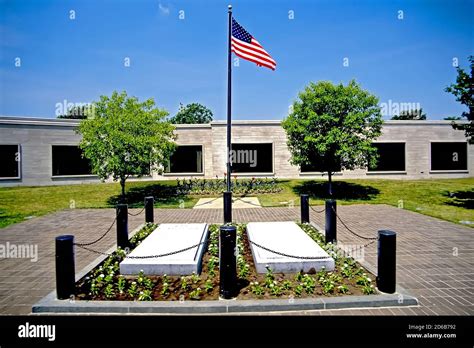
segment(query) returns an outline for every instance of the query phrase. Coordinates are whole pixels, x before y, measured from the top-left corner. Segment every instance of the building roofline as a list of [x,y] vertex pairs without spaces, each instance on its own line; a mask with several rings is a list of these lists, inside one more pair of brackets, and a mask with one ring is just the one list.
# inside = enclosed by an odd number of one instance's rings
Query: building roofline
[[[443,125],[450,125],[454,121],[448,120],[384,120],[384,124],[393,125],[438,125],[436,124]],[[233,120],[232,123],[234,125],[263,125],[267,124],[274,125],[280,125],[282,121],[280,120]],[[226,121],[214,121],[210,123],[213,125],[226,125]],[[464,120],[460,120],[455,123],[465,124],[469,122]]]
[[[70,119],[45,118],[35,117],[6,116],[0,116],[0,124],[25,125],[50,126],[78,127],[80,120]],[[383,125],[451,125],[453,121],[449,120],[385,120]],[[280,120],[233,120],[232,125],[261,125],[259,126],[268,125],[280,125],[282,121]],[[207,124],[177,124],[175,125],[177,129],[195,128],[210,128],[213,126],[225,126],[227,121],[219,120]],[[467,124],[469,121],[462,120],[454,122],[461,124]]]
[[[36,117],[5,116],[0,116],[0,124],[23,125],[48,126],[56,126],[73,127],[77,127],[81,120],[73,119],[42,118]],[[177,129],[196,128],[210,128],[212,124],[176,124]]]
[[[391,125],[451,125],[453,121],[449,120],[384,120],[384,124]],[[463,124],[467,124],[469,122],[464,120],[454,121],[457,123]]]
[[[280,120],[232,120],[232,124],[235,125],[280,125],[282,121]],[[223,120],[219,120],[211,122],[211,125],[222,126],[226,126],[227,122]]]
[[40,126],[45,125],[58,125],[68,127],[74,127],[79,124],[79,120],[67,119],[48,118],[32,117],[10,116],[0,116],[0,124],[26,125],[36,125]]
[[208,124],[174,124],[174,126],[178,129],[196,128],[212,128],[212,124],[210,123],[206,123]]

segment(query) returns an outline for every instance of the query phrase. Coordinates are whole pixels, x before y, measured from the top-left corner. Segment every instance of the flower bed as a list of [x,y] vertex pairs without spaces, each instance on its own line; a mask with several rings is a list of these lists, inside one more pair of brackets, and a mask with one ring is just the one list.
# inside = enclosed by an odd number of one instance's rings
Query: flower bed
[[[216,179],[212,180],[194,178],[181,180],[177,178],[176,193],[179,195],[211,195],[222,194],[222,192],[227,190],[227,183],[225,178],[219,179],[216,175]],[[275,193],[282,191],[282,188],[274,178],[269,179],[267,178],[262,178],[240,179],[235,175],[231,181],[231,186],[233,194],[238,196],[252,194]]]
[[[324,271],[292,274],[274,273],[268,268],[266,274],[257,274],[245,230],[246,225],[237,225],[238,237],[237,242],[239,253],[237,260],[238,284],[238,291],[237,300],[254,299],[301,298],[328,296],[359,295],[367,295],[377,293],[372,283],[373,275],[366,270],[351,258],[340,255],[334,245],[324,243],[323,237],[310,225],[300,225],[304,231],[335,259],[335,270],[331,272]],[[81,300],[169,301],[200,300],[217,300],[219,296],[219,250],[218,246],[219,230],[219,225],[211,225],[208,247],[203,257],[202,271],[200,275],[195,274],[181,277],[173,276],[145,276],[142,272],[137,276],[123,276],[119,274],[119,264],[126,255],[124,250],[118,250],[91,271],[77,283],[76,299]],[[148,224],[130,240],[133,249],[155,229],[156,225]]]

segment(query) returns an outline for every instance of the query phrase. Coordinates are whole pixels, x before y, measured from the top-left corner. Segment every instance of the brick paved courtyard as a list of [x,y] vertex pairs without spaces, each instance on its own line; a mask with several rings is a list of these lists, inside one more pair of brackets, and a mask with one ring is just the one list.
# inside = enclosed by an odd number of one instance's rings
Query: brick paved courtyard
[[[366,236],[376,236],[377,229],[390,229],[397,232],[397,283],[419,299],[420,307],[345,310],[305,311],[290,313],[301,315],[336,315],[340,314],[377,315],[474,315],[474,229],[385,205],[338,206],[338,214],[356,233]],[[113,209],[78,209],[63,211],[26,221],[0,230],[0,244],[38,244],[38,262],[34,263],[27,259],[0,259],[0,314],[29,314],[32,305],[55,288],[54,271],[54,238],[61,234],[73,234],[79,243],[93,240],[109,227],[116,213]],[[194,222],[218,223],[222,221],[222,209],[155,209],[155,221],[159,223]],[[233,213],[234,222],[262,221],[286,221],[299,219],[299,207],[293,208],[271,208],[235,209]],[[78,248],[76,252],[76,271],[80,270],[95,259],[97,255]],[[343,226],[338,223],[338,237],[341,242],[351,244],[365,244],[361,240],[347,232]],[[115,227],[104,239],[93,247],[98,250],[104,251],[115,244]],[[367,248],[365,256],[371,267],[376,268],[376,243]],[[324,214],[310,210],[311,221],[324,228]],[[140,225],[144,219],[143,215],[129,217],[129,231]],[[323,207],[313,207],[318,211]]]

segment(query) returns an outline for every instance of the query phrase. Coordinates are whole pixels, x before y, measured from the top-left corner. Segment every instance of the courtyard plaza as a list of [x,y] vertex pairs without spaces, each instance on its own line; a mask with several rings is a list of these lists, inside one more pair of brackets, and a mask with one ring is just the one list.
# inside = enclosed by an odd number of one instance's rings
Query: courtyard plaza
[[[474,243],[472,228],[386,205],[360,205],[342,205],[338,207],[338,214],[353,231],[363,236],[374,237],[379,229],[388,229],[397,232],[397,284],[419,300],[419,306],[332,310],[316,310],[293,312],[273,312],[273,314],[316,315],[474,315]],[[109,228],[115,216],[115,209],[67,209],[2,228],[0,235],[0,244],[37,245],[37,263],[27,258],[0,258],[0,314],[7,315],[29,314],[33,304],[55,289],[55,257],[54,238],[59,235],[72,234],[77,242],[86,242],[95,239]],[[223,211],[217,208],[197,209],[155,209],[155,223],[222,223]],[[233,222],[240,223],[267,221],[298,221],[300,217],[300,207],[260,208],[233,209]],[[76,273],[95,260],[98,255],[80,248],[76,248]],[[361,245],[366,243],[352,234],[338,221],[338,241],[344,244]],[[364,261],[375,270],[377,263],[377,243],[373,243],[364,248]],[[105,251],[116,244],[115,227],[101,241],[94,245],[94,250]],[[320,205],[310,210],[310,220],[324,230],[324,213]],[[129,215],[129,232],[143,223],[144,214]],[[138,214],[141,209],[130,209],[131,214]]]

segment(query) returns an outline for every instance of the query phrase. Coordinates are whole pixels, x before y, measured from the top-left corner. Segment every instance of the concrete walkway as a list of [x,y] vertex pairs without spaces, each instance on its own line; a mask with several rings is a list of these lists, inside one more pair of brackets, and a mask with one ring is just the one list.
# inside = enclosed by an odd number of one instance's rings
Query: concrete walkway
[[[257,197],[234,197],[232,201],[232,205],[233,209],[242,209],[261,208],[261,205]],[[223,197],[217,197],[215,198],[200,198],[197,203],[193,207],[193,209],[220,209],[223,205]]]
[[[378,229],[390,229],[398,232],[397,249],[397,283],[418,298],[421,304],[417,307],[372,309],[313,311],[290,313],[316,315],[352,314],[365,315],[404,315],[409,314],[432,315],[474,315],[474,229],[385,205],[352,205],[338,207],[338,214],[354,232],[366,236],[375,237]],[[28,259],[0,259],[0,314],[29,314],[32,305],[55,288],[54,237],[63,234],[74,234],[77,242],[87,242],[95,239],[108,229],[116,212],[112,209],[77,209],[62,211],[0,229],[0,245],[25,244],[38,246],[38,262],[32,262]],[[218,223],[222,222],[222,209],[155,209],[155,221],[159,223],[199,222]],[[233,213],[234,221],[239,222],[262,221],[290,221],[299,219],[299,207],[293,208],[269,208],[235,209]],[[76,254],[76,270],[80,270],[98,256],[77,247]],[[347,232],[346,228],[338,224],[338,238],[344,244],[365,244],[365,242]],[[110,233],[93,247],[103,252],[115,244],[115,225]],[[314,207],[310,212],[311,220],[324,228],[324,213],[317,213],[323,207]],[[376,268],[376,242],[368,247],[365,253],[366,260]],[[144,214],[136,217],[129,216],[129,229],[132,230],[143,222]]]

